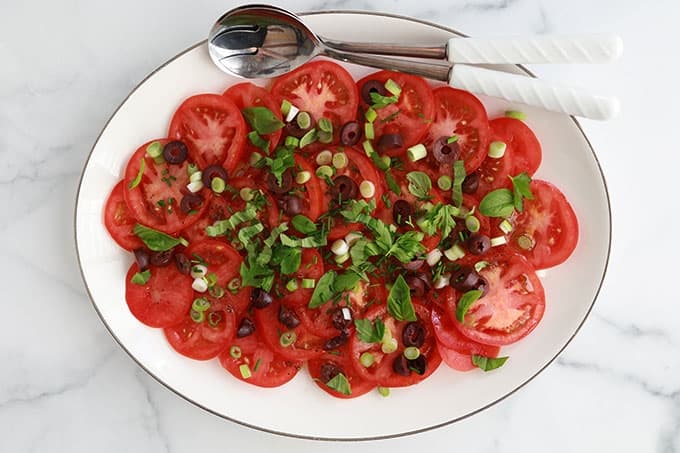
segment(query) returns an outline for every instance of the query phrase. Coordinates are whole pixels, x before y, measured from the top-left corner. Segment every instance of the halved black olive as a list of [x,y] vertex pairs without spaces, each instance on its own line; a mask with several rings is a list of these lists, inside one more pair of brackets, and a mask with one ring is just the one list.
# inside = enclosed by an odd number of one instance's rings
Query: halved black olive
[[387,91],[383,83],[377,80],[371,79],[364,83],[361,89],[361,96],[363,101],[367,104],[372,105],[373,103],[371,98],[370,93],[377,93],[383,96],[387,96]]
[[202,204],[204,200],[203,196],[197,193],[186,193],[182,198],[180,202],[180,209],[185,215],[199,208]]
[[466,246],[469,252],[474,255],[481,255],[487,252],[491,248],[490,239],[488,236],[482,234],[476,233],[472,233],[466,242]]
[[[350,309],[346,307],[337,307],[334,311],[331,316],[332,323],[335,328],[341,331],[343,331],[349,327],[352,323],[352,314]],[[349,313],[349,319],[346,320],[344,310],[347,310]]]
[[460,154],[460,146],[457,142],[447,143],[449,137],[441,137],[435,141],[432,146],[432,153],[435,159],[441,164],[451,164],[459,158]]
[[347,146],[351,146],[357,143],[361,139],[362,133],[360,125],[357,121],[348,121],[342,128],[340,134],[340,141],[342,145]]
[[294,310],[283,305],[279,307],[278,320],[285,326],[290,329],[294,329],[296,327],[300,324],[300,320],[297,316]]
[[174,256],[176,266],[179,272],[184,275],[190,275],[191,265],[190,261],[184,253],[176,253]]
[[330,381],[339,374],[343,373],[342,369],[339,365],[334,362],[329,361],[321,365],[320,372],[320,379],[324,384]]
[[250,297],[250,301],[253,306],[258,309],[262,309],[267,307],[272,304],[273,300],[272,296],[267,292],[259,288],[254,288],[251,293]]
[[181,141],[177,140],[176,141],[172,141],[166,144],[163,149],[163,157],[166,162],[170,164],[178,165],[183,163],[187,159],[188,153],[188,149],[185,143]]
[[463,193],[470,194],[474,194],[478,190],[480,179],[480,174],[477,172],[473,172],[465,177],[462,183],[462,189]]
[[152,252],[150,255],[150,263],[155,266],[165,266],[169,264],[173,257],[174,253],[174,249],[170,249],[165,251]]
[[202,172],[202,181],[204,185],[210,189],[212,181],[215,177],[220,177],[223,181],[227,182],[228,176],[227,172],[221,165],[214,164],[205,168]]
[[150,262],[150,255],[148,251],[144,248],[141,247],[134,250],[134,254],[136,262],[140,272],[141,272],[149,268]]
[[340,334],[326,341],[323,346],[323,350],[332,350],[337,349],[348,342],[349,336],[346,332],[341,332]]
[[283,213],[291,217],[301,213],[303,208],[302,200],[298,197],[293,195],[283,195],[276,201]]
[[255,325],[253,321],[249,318],[245,317],[240,323],[236,334],[237,338],[241,338],[246,337],[252,334],[255,330]]
[[289,169],[282,174],[281,178],[281,182],[280,186],[276,177],[273,173],[268,173],[265,178],[265,182],[268,190],[276,194],[283,194],[291,190],[293,186],[293,176],[292,171]]
[[426,335],[426,331],[424,327],[421,322],[417,321],[413,321],[408,323],[405,327],[402,334],[402,340],[405,347],[419,347],[424,344]]
[[333,184],[330,189],[331,195],[334,200],[340,198],[343,200],[357,199],[356,198],[359,192],[358,186],[354,180],[348,176],[344,175],[340,175],[333,179]]
[[414,213],[414,210],[412,206],[407,200],[399,199],[393,203],[392,210],[393,217],[393,221],[399,226],[403,226],[407,224]]
[[474,289],[480,277],[473,267],[465,265],[460,268],[452,273],[450,284],[453,288],[459,291],[464,292]]
[[392,367],[394,372],[402,376],[408,376],[412,373],[409,367],[409,362],[403,354],[399,354],[393,362]]
[[379,151],[384,152],[396,149],[403,147],[403,140],[401,134],[383,134],[378,140],[377,147]]

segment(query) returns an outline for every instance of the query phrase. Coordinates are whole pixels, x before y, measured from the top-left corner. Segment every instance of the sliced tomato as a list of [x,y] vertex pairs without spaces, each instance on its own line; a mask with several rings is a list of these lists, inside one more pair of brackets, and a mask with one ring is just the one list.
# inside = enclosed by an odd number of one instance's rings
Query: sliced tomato
[[[468,356],[475,354],[487,357],[497,357],[501,348],[497,346],[487,345],[471,340],[460,333],[449,318],[444,308],[433,304],[431,316],[432,323],[437,340],[442,346]],[[456,303],[456,293],[450,286],[438,291],[439,296],[437,302],[444,303],[446,307]]]
[[[349,347],[345,346],[334,352],[337,354],[325,354],[319,358],[308,361],[308,370],[310,375],[319,388],[333,396],[344,399],[356,398],[367,393],[375,387],[374,382],[364,380],[355,370],[351,362]],[[348,381],[350,388],[350,394],[341,393],[329,387],[324,380],[328,378],[329,370],[333,370],[330,374],[334,377],[337,371],[342,373]]]
[[[144,169],[139,183],[133,189],[123,190],[124,198],[131,213],[139,222],[147,226],[170,234],[176,233],[198,221],[202,214],[207,208],[212,192],[204,188],[197,194],[204,198],[200,206],[185,214],[180,207],[183,197],[189,193],[186,187],[189,183],[189,177],[187,171],[188,164],[195,161],[189,153],[189,159],[178,165],[165,163],[157,164],[146,153],[147,146],[155,141],[150,141],[143,145],[133,154],[128,163],[125,171],[124,186],[131,187],[140,173],[140,168],[144,160]],[[169,140],[155,140],[164,146]]]
[[[219,356],[220,363],[228,372],[240,380],[261,387],[275,387],[285,384],[295,376],[302,366],[302,362],[288,359],[274,353],[261,338],[262,337],[256,332],[246,337],[233,339]],[[242,365],[246,374],[242,374]],[[241,355],[232,352],[237,350]],[[250,376],[246,375],[249,371]]]
[[183,355],[196,360],[208,360],[215,357],[226,348],[235,331],[235,317],[233,312],[229,310],[216,309],[212,307],[204,313],[205,319],[201,322],[195,322],[188,313],[179,324],[164,329],[164,333],[171,346],[178,352]]
[[[280,120],[282,120],[279,102],[265,89],[249,82],[245,82],[231,86],[222,94],[230,99],[237,107],[241,111],[248,107],[265,107],[271,111]],[[275,149],[279,141],[282,131],[278,130],[273,133],[261,136],[264,140],[269,141],[269,148],[270,152]],[[261,149],[253,145],[250,141],[246,139],[245,144],[245,156],[249,156],[253,152],[261,152]],[[246,126],[248,131],[252,130],[246,122]]]
[[208,274],[214,274],[217,278],[217,285],[225,290],[224,303],[239,316],[248,308],[252,287],[240,287],[240,266],[243,260],[242,256],[230,245],[220,240],[209,239],[203,241],[191,243],[184,253],[195,263],[205,264]]
[[229,171],[234,170],[242,158],[246,134],[246,124],[238,107],[230,100],[223,96],[215,94],[200,94],[188,98],[182,103],[174,114],[170,124],[168,136],[172,139],[183,140],[195,156],[200,156],[203,165],[221,164]]
[[326,60],[308,63],[293,71],[276,79],[271,89],[272,94],[281,99],[286,99],[302,111],[308,112],[316,123],[322,118],[329,119],[333,125],[334,134],[337,138],[341,127],[347,122],[355,119],[359,99],[357,89],[352,77],[342,66]]
[[125,285],[126,291],[126,302],[132,314],[141,322],[151,327],[168,327],[176,325],[182,321],[193,302],[192,278],[180,273],[174,265],[159,267],[153,266],[149,269],[151,276],[145,284],[132,283],[132,278],[139,270],[137,264],[133,263],[126,275]]
[[[376,81],[383,84],[391,79],[402,89],[398,101],[376,110],[378,115],[373,123],[375,135],[375,144],[379,142],[381,136],[385,134],[400,134],[404,146],[386,151],[387,155],[396,156],[403,155],[407,148],[420,142],[426,134],[435,116],[434,97],[429,83],[420,77],[392,71],[379,71],[363,78],[357,82],[360,93],[365,83],[372,81]],[[362,101],[364,111],[370,106]]]
[[510,252],[501,251],[485,256],[485,261],[489,264],[478,273],[488,281],[488,293],[471,305],[462,323],[456,317],[456,303],[449,302],[446,307],[449,318],[463,335],[479,343],[501,346],[513,343],[524,337],[536,327],[542,318],[545,307],[545,297],[543,288],[532,267],[523,256]]
[[[373,322],[379,318],[384,322],[386,329],[390,328],[393,338],[397,339],[399,346],[395,352],[388,354],[383,353],[381,349],[381,343],[364,343],[355,332],[351,337],[350,344],[352,363],[356,371],[363,379],[374,382],[381,386],[390,387],[401,387],[413,385],[425,379],[433,373],[441,363],[441,358],[436,348],[436,338],[430,320],[429,310],[414,299],[414,306],[417,319],[426,330],[425,343],[419,348],[421,356],[425,357],[426,363],[425,371],[422,375],[412,372],[407,376],[397,374],[393,369],[393,361],[403,354],[404,348],[402,337],[403,331],[408,321],[397,321],[387,314],[386,305],[380,305],[373,307],[366,313],[365,318]],[[365,352],[369,352],[373,355],[375,362],[369,367],[364,367],[360,361],[360,355]]]
[[508,247],[525,256],[532,265],[539,270],[555,266],[565,261],[573,252],[578,242],[579,232],[578,220],[572,207],[562,192],[555,186],[545,181],[539,180],[533,180],[530,186],[533,196],[533,200],[524,200],[523,212],[514,214],[509,220],[514,227],[512,231],[508,236]]
[[458,371],[470,371],[476,368],[472,361],[471,355],[458,352],[454,349],[448,348],[441,343],[437,341],[437,349],[444,363],[451,368]]
[[132,214],[125,203],[123,191],[127,189],[123,181],[119,181],[113,189],[107,200],[104,212],[104,223],[107,230],[116,243],[123,248],[130,251],[143,246],[140,239],[133,233],[133,226],[137,221]]
[[[323,347],[325,340],[317,336],[312,334],[301,324],[293,329],[289,329],[280,322],[278,318],[280,306],[285,305],[293,308],[293,304],[285,297],[283,299],[275,301],[267,308],[255,310],[255,318],[256,328],[260,333],[264,341],[274,352],[292,360],[307,360],[321,356],[324,352]],[[291,331],[295,333],[296,338],[294,342],[287,346],[283,346],[280,341],[280,335],[287,331]]]
[[[285,279],[279,279],[279,292],[285,295],[286,302],[296,307],[307,305],[313,293],[314,289],[304,288],[300,285],[303,279],[311,279],[317,282],[325,272],[323,259],[319,252],[315,249],[307,248],[303,248],[301,255],[301,262],[300,266],[296,272]],[[296,279],[299,288],[292,292],[288,291],[285,287],[287,279]]]

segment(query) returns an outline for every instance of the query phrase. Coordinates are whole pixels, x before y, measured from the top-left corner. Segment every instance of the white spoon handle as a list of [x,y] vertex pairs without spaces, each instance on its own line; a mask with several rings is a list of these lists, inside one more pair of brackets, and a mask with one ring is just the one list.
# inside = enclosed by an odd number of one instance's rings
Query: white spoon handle
[[447,57],[450,62],[471,64],[536,63],[604,63],[614,61],[621,55],[623,48],[622,40],[619,36],[612,34],[596,34],[592,35],[550,35],[531,37],[475,38],[453,38],[448,41],[447,52]]
[[500,98],[541,108],[551,111],[569,114],[597,120],[607,120],[616,116],[620,109],[618,99],[593,95],[583,90],[562,85],[550,83],[530,77],[458,64],[452,68],[449,77],[449,85],[472,92]]

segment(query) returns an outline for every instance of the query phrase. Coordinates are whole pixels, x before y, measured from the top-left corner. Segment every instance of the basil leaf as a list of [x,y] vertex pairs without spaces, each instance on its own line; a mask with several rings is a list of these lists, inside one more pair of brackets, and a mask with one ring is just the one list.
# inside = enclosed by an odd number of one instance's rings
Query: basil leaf
[[531,177],[525,172],[523,172],[518,175],[514,177],[510,176],[513,186],[513,195],[514,205],[515,209],[519,212],[523,212],[523,198],[531,200],[533,199],[533,195],[530,189]]
[[281,273],[287,275],[297,272],[301,264],[301,249],[297,248],[284,248],[285,252],[283,254],[280,264]]
[[316,285],[308,305],[309,308],[316,308],[330,301],[334,294],[333,285],[337,274],[332,270],[325,273],[319,280]]
[[482,200],[479,205],[479,212],[488,217],[500,217],[505,218],[510,216],[514,210],[514,200],[513,193],[508,189],[503,188],[495,190],[487,194]]
[[385,326],[381,319],[377,318],[373,323],[368,319],[358,319],[354,321],[357,334],[362,342],[367,343],[376,343],[381,342],[385,331]]
[[386,181],[389,189],[394,193],[399,196],[401,195],[401,188],[394,178],[390,170],[389,169],[385,171]]
[[166,251],[171,249],[176,246],[185,242],[183,239],[173,237],[159,231],[149,228],[138,223],[134,225],[133,230],[134,234],[140,238],[151,251]]
[[338,275],[336,278],[333,285],[333,288],[336,293],[340,293],[353,290],[356,286],[360,279],[360,276],[356,273],[352,271],[346,271],[348,272]]
[[426,200],[430,198],[429,193],[432,188],[432,183],[429,177],[426,173],[418,171],[413,171],[408,173],[407,173],[406,177],[409,182],[408,188],[409,192],[421,200]]
[[370,257],[374,256],[379,254],[379,251],[374,243],[366,239],[360,239],[350,248],[350,257],[352,261],[353,265],[357,266],[367,262]]
[[390,315],[399,321],[415,321],[416,319],[414,308],[411,299],[409,287],[402,275],[399,275],[390,290],[387,301],[387,309]]
[[151,272],[148,268],[146,271],[140,272],[135,273],[131,279],[131,283],[139,285],[143,285],[147,283],[151,276]]
[[472,363],[481,369],[486,372],[496,369],[504,365],[509,357],[505,357],[491,358],[479,355],[473,354],[472,357]]
[[345,375],[341,373],[339,373],[326,383],[326,386],[336,391],[345,395],[351,395],[351,387],[349,382]]
[[464,293],[459,300],[456,305],[456,317],[458,321],[462,323],[466,314],[473,303],[477,301],[483,294],[481,290],[471,290]]
[[466,176],[466,174],[463,160],[456,160],[453,165],[453,171],[452,194],[452,200],[455,206],[459,208],[462,206],[463,193],[462,192],[462,184]]
[[242,110],[242,114],[253,130],[262,135],[270,134],[284,127],[284,124],[272,111],[265,107],[259,106],[249,107]]
[[140,167],[138,173],[133,181],[130,182],[128,186],[129,190],[133,189],[139,185],[142,179],[146,166],[146,162],[144,157],[142,157],[140,163]]
[[317,228],[316,224],[306,216],[299,214],[293,217],[291,221],[294,228],[299,232],[303,234],[309,234],[315,232]]

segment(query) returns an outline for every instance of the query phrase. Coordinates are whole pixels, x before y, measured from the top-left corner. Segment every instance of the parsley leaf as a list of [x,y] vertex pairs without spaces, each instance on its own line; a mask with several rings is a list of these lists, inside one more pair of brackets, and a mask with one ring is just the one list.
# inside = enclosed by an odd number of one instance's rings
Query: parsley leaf
[[518,175],[514,177],[509,176],[512,182],[513,186],[513,195],[514,205],[515,209],[519,212],[523,212],[523,198],[531,200],[533,199],[533,195],[530,189],[531,177],[525,172],[523,172]]
[[483,294],[481,290],[471,290],[464,293],[458,301],[456,305],[456,318],[459,322],[463,322],[466,314],[473,303],[477,301]]
[[419,223],[419,227],[427,234],[431,236],[436,234],[437,230],[441,231],[441,235],[442,239],[447,238],[455,228],[456,224],[455,217],[460,213],[459,209],[454,206],[447,204],[438,203],[429,211],[425,215]]
[[263,162],[264,165],[268,166],[276,178],[279,185],[282,185],[282,177],[283,173],[290,168],[294,167],[295,163],[294,156],[294,150],[286,147],[280,147],[277,151],[276,155],[273,159],[269,157],[265,157],[258,162]]
[[381,342],[385,331],[385,326],[380,318],[376,318],[373,323],[368,319],[356,319],[354,322],[357,334],[362,342],[367,343],[374,343]]
[[316,284],[315,288],[308,305],[309,308],[316,308],[330,301],[335,293],[333,285],[337,276],[336,272],[331,270],[325,273]]
[[432,184],[431,180],[427,174],[423,172],[417,171],[413,171],[408,173],[407,173],[406,177],[409,182],[408,189],[410,193],[416,197],[421,200],[426,200],[430,198],[429,192],[432,188]]
[[497,189],[488,193],[482,200],[479,205],[479,212],[488,217],[501,217],[505,218],[510,216],[514,210],[514,200],[513,193],[508,189],[503,188],[501,189]]
[[351,395],[351,387],[349,382],[347,378],[343,373],[339,373],[327,382],[326,386],[342,394],[347,395]]
[[284,127],[284,123],[268,108],[260,106],[255,106],[253,107],[249,107],[242,110],[242,114],[252,129],[261,135],[264,135],[273,133]]
[[413,260],[418,255],[425,252],[425,248],[422,244],[422,242],[424,235],[416,231],[410,230],[396,238],[393,244],[385,254],[387,256],[393,256],[403,263],[407,263]]
[[416,321],[416,317],[410,294],[410,290],[408,285],[401,274],[399,275],[390,290],[387,301],[387,309],[390,315],[399,321]]
[[251,286],[264,289],[266,291],[270,291],[273,285],[275,273],[268,266],[257,263],[257,255],[250,252],[240,267],[240,273],[242,281],[242,286]]
[[496,369],[502,366],[506,362],[509,357],[505,357],[491,358],[479,355],[473,354],[472,359],[472,363],[481,369],[486,372]]

